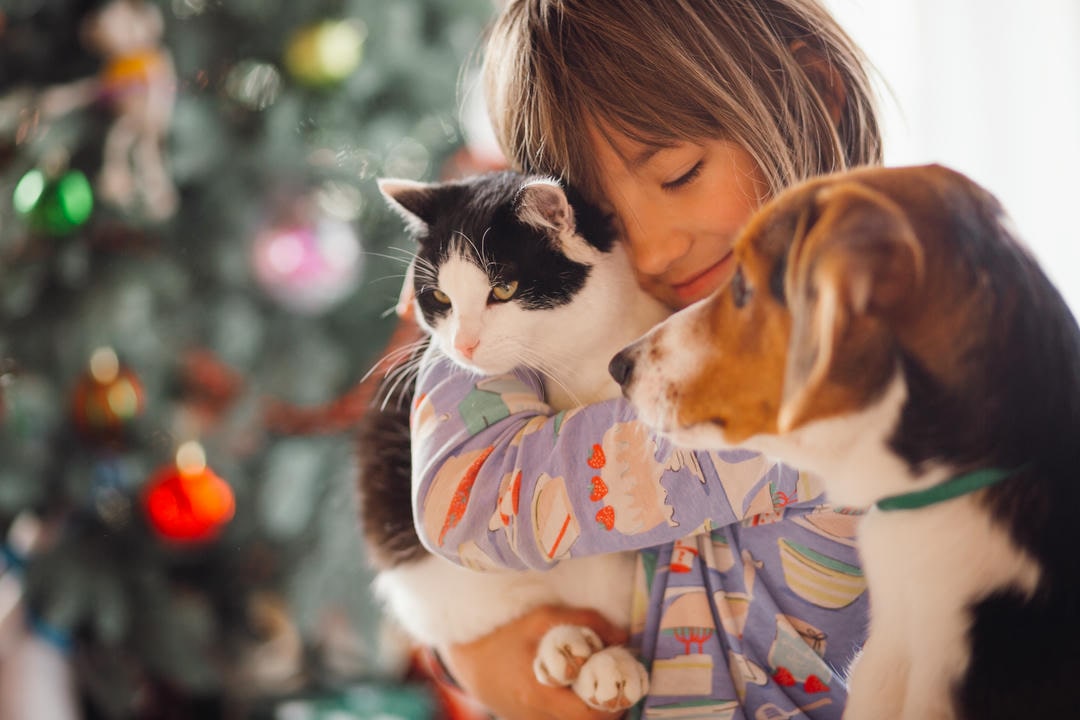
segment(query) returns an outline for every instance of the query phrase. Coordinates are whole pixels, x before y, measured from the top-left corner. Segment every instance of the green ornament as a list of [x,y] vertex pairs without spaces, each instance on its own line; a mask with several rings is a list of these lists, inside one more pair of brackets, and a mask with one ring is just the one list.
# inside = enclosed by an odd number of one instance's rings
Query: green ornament
[[285,51],[284,62],[290,74],[301,83],[312,86],[325,86],[340,83],[355,71],[361,62],[366,31],[364,25],[357,21],[327,20],[301,29],[291,38]]
[[13,196],[13,204],[16,211],[27,220],[32,230],[55,236],[66,236],[87,222],[93,210],[93,191],[85,175],[77,170],[68,171],[57,179],[50,177],[40,169],[33,169],[25,174],[16,185]]

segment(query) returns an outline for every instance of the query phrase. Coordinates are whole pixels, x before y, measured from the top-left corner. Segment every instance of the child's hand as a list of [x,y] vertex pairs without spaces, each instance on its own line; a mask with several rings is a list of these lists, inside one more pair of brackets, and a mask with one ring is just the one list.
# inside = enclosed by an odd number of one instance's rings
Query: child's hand
[[442,649],[441,653],[453,676],[464,689],[501,720],[612,720],[622,714],[591,710],[570,688],[556,688],[543,685],[533,675],[533,662],[540,639],[551,627],[561,624],[584,625],[591,627],[607,645],[626,642],[627,633],[609,622],[600,614],[592,610],[551,606],[543,606],[477,640]]

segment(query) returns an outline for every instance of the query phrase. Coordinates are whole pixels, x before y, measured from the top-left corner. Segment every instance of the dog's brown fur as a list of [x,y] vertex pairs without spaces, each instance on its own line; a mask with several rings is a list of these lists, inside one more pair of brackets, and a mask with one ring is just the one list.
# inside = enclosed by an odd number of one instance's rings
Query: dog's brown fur
[[[770,203],[752,219],[733,248],[751,301],[736,308],[733,285],[709,299],[707,311],[694,320],[703,324],[697,336],[712,346],[708,362],[682,386],[668,389],[679,398],[677,422],[685,426],[703,422],[721,423],[730,442],[741,442],[754,435],[789,431],[814,419],[841,414],[865,405],[894,373],[892,347],[897,342],[925,362],[929,371],[949,387],[961,383],[973,367],[966,361],[982,344],[976,329],[992,327],[985,298],[987,278],[975,276],[944,256],[938,237],[952,226],[952,219],[934,214],[943,204],[923,202],[928,194],[963,196],[955,184],[964,183],[963,191],[986,195],[963,177],[939,167],[927,167],[903,176],[873,168],[812,181]],[[953,311],[944,316],[926,314],[923,305],[930,296]]]
[[1079,674],[1080,559],[1072,530],[1080,500],[1080,446],[1080,329],[1060,294],[1014,235],[997,199],[966,177],[941,166],[863,169],[813,180],[781,194],[756,213],[733,246],[739,269],[729,286],[667,321],[615,357],[610,367],[643,418],[680,444],[707,447],[748,443],[821,474],[832,502],[870,506],[885,497],[930,487],[968,470],[991,467],[1009,471],[1000,483],[927,508],[889,512],[873,510],[862,521],[859,540],[871,596],[871,639],[854,672],[847,718],[961,718],[1080,717],[1080,699],[1068,684]]

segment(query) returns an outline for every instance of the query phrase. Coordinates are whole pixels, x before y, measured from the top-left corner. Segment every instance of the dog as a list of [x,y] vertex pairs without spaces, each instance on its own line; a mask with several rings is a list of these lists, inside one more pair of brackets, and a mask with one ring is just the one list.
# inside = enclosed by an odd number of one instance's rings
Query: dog
[[1071,548],[1080,496],[1080,331],[1063,298],[1016,236],[1001,205],[990,193],[960,173],[934,165],[898,168],[865,168],[809,180],[777,195],[749,220],[733,244],[737,269],[727,286],[672,317],[614,357],[609,369],[644,421],[679,445],[698,448],[749,446],[819,475],[833,504],[864,508],[857,540],[871,597],[868,639],[851,668],[845,720],[970,720],[1080,718],[1080,697],[1071,683],[1080,678],[1080,548]]

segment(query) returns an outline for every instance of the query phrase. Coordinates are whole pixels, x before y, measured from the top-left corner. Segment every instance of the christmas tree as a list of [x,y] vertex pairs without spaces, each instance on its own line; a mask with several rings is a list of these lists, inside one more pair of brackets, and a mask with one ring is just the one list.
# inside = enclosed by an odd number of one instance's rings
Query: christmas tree
[[[468,63],[494,7],[490,0],[431,0],[403,3],[379,0],[5,0],[0,5],[0,556],[0,718],[18,718],[18,705],[60,720],[63,713],[109,718],[250,716],[280,700],[352,687],[325,712],[409,714],[379,705],[391,695],[356,694],[356,682],[393,684],[401,665],[374,602],[356,519],[351,431],[372,394],[364,373],[376,365],[396,325],[392,314],[410,247],[374,185],[377,176],[429,179],[486,162],[470,154],[459,111]],[[61,686],[73,678],[70,704]]]

